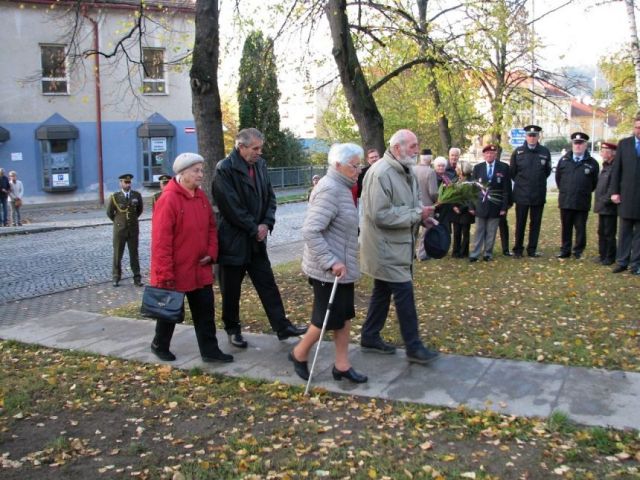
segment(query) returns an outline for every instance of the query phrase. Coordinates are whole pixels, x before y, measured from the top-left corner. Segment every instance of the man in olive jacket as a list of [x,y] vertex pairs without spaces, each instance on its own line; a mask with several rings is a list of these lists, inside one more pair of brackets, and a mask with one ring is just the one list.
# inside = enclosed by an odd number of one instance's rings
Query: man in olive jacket
[[587,143],[589,136],[581,132],[571,133],[572,151],[560,159],[556,171],[556,182],[559,192],[559,202],[561,221],[561,249],[556,258],[567,258],[571,256],[573,231],[575,230],[575,240],[573,244],[573,252],[576,259],[580,259],[586,246],[586,226],[591,203],[592,192],[596,189],[599,171],[599,166],[596,160],[592,158],[587,148]]
[[610,194],[612,201],[618,205],[618,214],[620,218],[620,227],[616,262],[617,264],[613,271],[616,274],[629,268],[632,274],[640,276],[640,111],[634,119],[633,136],[621,140],[618,145],[612,173]]
[[364,179],[362,198],[363,202],[363,219],[361,233],[361,271],[375,279],[365,323],[362,328],[361,339],[362,350],[385,354],[394,354],[395,347],[383,341],[380,334],[388,314],[391,296],[393,296],[408,361],[413,363],[426,364],[437,357],[438,353],[425,348],[419,336],[417,314],[413,292],[412,273],[416,234],[419,226],[434,212],[433,206],[424,206],[420,203],[418,182],[412,170],[419,149],[417,137],[410,130],[399,130],[390,139],[389,148],[378,162],[372,165]]
[[266,162],[261,156],[264,137],[256,128],[247,128],[238,132],[234,149],[227,158],[218,162],[212,188],[213,195],[220,214],[218,225],[218,239],[219,245],[218,262],[220,266],[219,279],[222,298],[222,318],[231,344],[240,348],[247,348],[247,343],[242,336],[239,314],[241,287],[244,276],[248,273],[261,301],[271,326],[280,340],[306,333],[306,327],[296,327],[287,319],[281,296],[275,280],[267,252],[266,240],[275,223],[276,199],[269,177]]
[[529,216],[529,237],[527,247],[527,254],[531,257],[541,256],[537,249],[547,189],[547,179],[552,172],[551,155],[548,149],[539,143],[539,136],[542,129],[536,125],[528,125],[524,127],[526,138],[524,144],[513,151],[510,161],[510,176],[514,183],[512,195],[516,210],[515,243],[513,249],[513,255],[517,258],[522,257],[524,248],[524,240],[527,218]]

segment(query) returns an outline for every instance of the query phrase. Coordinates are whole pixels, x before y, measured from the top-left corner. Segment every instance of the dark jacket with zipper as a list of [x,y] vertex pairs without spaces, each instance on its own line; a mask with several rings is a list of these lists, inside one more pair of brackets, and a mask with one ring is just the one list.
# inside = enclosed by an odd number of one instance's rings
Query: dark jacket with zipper
[[547,148],[539,144],[533,149],[530,150],[526,142],[521,146],[516,148],[513,152],[510,159],[510,176],[514,183],[513,188],[513,201],[517,204],[538,206],[545,204],[546,198],[547,179],[552,171],[551,158],[551,154]]
[[220,265],[246,265],[250,263],[253,255],[257,253],[266,254],[266,239],[259,243],[256,238],[259,224],[265,224],[271,232],[275,224],[276,198],[270,180],[265,159],[259,158],[255,165],[255,179],[250,178],[248,164],[240,155],[238,150],[234,149],[227,158],[218,162],[212,186],[213,197],[219,210],[218,235],[219,250],[218,261]]
[[590,211],[592,193],[595,189],[598,181],[599,166],[596,160],[592,158],[589,152],[585,151],[581,162],[575,162],[573,152],[570,152],[559,160],[556,171],[556,182],[559,192],[559,208],[584,211]]
[[603,215],[617,215],[617,205],[612,202],[610,196],[609,192],[611,180],[611,176],[613,164],[603,162],[602,169],[599,175],[595,193],[594,212]]

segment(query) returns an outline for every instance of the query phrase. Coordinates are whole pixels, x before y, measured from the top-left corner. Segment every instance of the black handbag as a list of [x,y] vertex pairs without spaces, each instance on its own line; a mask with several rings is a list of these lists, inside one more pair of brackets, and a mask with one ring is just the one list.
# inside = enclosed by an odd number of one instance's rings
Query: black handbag
[[173,290],[167,290],[147,285],[144,289],[140,311],[142,316],[171,323],[182,323],[184,320],[184,293]]

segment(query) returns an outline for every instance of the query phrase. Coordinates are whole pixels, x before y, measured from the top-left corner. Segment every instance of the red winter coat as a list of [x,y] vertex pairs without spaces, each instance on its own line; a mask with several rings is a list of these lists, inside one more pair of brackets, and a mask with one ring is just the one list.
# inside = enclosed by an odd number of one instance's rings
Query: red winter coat
[[[157,287],[174,289],[183,292],[188,292],[213,284],[214,279],[212,265],[217,259],[218,251],[217,230],[212,208],[203,190],[197,189],[194,197],[172,178],[155,205],[152,220],[151,264],[150,284]],[[199,260],[209,255],[213,261],[203,266],[199,265]]]

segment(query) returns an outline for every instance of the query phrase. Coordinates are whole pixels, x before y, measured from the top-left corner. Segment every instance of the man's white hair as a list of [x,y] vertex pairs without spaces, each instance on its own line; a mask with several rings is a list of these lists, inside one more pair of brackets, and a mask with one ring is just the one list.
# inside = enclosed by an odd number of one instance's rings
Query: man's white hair
[[408,135],[411,131],[407,129],[401,129],[394,133],[391,137],[389,141],[389,147],[393,147],[397,145],[402,145],[406,143]]
[[347,164],[356,155],[361,161],[364,157],[364,151],[359,145],[352,143],[336,143],[331,146],[328,156],[328,164],[332,166],[336,166],[339,164]]
[[447,163],[447,161],[444,157],[440,156],[437,156],[433,162],[434,167],[435,166],[442,165],[446,167]]
[[458,153],[456,154],[461,155],[461,149],[456,147],[453,147],[449,149],[449,155],[451,155],[453,153]]

